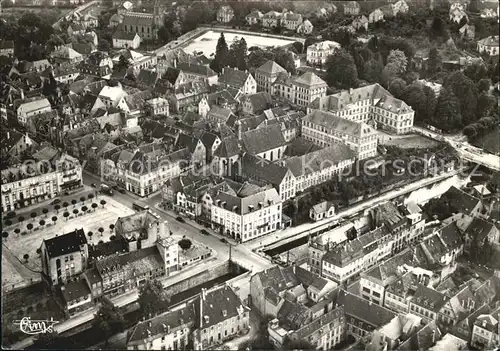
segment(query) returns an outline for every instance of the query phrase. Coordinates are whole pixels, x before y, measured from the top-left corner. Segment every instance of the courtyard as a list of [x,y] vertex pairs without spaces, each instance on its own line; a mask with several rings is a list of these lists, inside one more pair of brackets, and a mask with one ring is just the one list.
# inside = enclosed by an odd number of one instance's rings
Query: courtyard
[[294,38],[288,39],[283,39],[276,37],[272,37],[257,35],[250,32],[233,32],[229,29],[226,31],[214,31],[210,30],[195,38],[187,41],[181,47],[186,53],[191,54],[194,52],[202,52],[206,57],[210,57],[215,54],[217,42],[222,32],[223,32],[228,48],[234,40],[244,38],[247,43],[248,48],[255,46],[262,48],[284,46],[295,42]]
[[[53,209],[46,214],[37,217],[33,219],[27,219],[22,223],[17,223],[3,229],[10,235],[2,241],[4,245],[2,249],[3,256],[2,265],[3,276],[8,278],[2,279],[2,286],[22,283],[24,280],[28,282],[41,271],[41,260],[37,251],[44,240],[73,231],[82,227],[87,235],[91,231],[93,236],[87,238],[89,244],[96,244],[100,241],[109,241],[114,232],[109,225],[114,225],[118,217],[123,217],[135,213],[133,210],[121,204],[109,197],[100,195],[97,199],[88,199],[84,202],[80,202],[74,205],[69,205],[67,209],[62,208],[57,211]],[[26,229],[30,223],[34,226],[30,231]],[[15,232],[16,228],[22,229],[19,234]],[[87,212],[82,210],[83,206],[87,206]],[[70,216],[64,217],[64,212],[68,212]],[[45,221],[45,225],[40,225],[41,220]],[[56,221],[51,220],[53,216],[57,217]],[[98,229],[103,228],[102,234]],[[72,212],[78,210],[77,215]],[[100,204],[103,199],[105,204]],[[91,205],[97,203],[97,207]]]

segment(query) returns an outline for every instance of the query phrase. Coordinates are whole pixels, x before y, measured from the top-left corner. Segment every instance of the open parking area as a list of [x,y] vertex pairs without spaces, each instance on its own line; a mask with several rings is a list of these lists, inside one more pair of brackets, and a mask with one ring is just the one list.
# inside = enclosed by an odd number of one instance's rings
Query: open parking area
[[[93,236],[88,241],[95,244],[101,241],[110,241],[110,236],[115,233],[108,227],[115,223],[118,217],[122,217],[134,213],[134,211],[111,198],[106,196],[100,196],[96,199],[88,200],[84,202],[79,202],[75,205],[69,205],[67,210],[61,208],[58,212],[52,211],[46,215],[41,215],[33,219],[27,219],[21,224],[15,224],[4,229],[9,233],[9,237],[2,243],[12,252],[11,259],[7,256],[6,260],[2,259],[2,271],[5,273],[7,269],[11,274],[6,275],[11,277],[6,281],[2,280],[2,284],[14,284],[26,279],[30,279],[23,270],[15,268],[16,262],[14,261],[16,258],[29,268],[36,271],[41,271],[41,262],[40,257],[37,251],[40,247],[44,239],[49,239],[57,235],[61,235],[80,228],[84,229],[86,233],[93,232]],[[22,232],[19,234],[15,233],[15,228],[23,226]],[[33,223],[33,230],[27,230],[26,228],[28,223]],[[81,209],[84,205],[89,209],[84,214]],[[39,223],[43,219],[47,223],[41,227]],[[71,215],[65,218],[63,213],[67,211]],[[73,214],[74,209],[79,209],[78,215]],[[53,215],[57,217],[54,225],[52,219]],[[101,199],[106,202],[104,206],[100,204]],[[27,261],[24,258],[25,253],[29,255]],[[98,204],[98,207],[92,208],[93,203]],[[104,228],[102,235],[99,231],[99,228]],[[3,248],[4,254],[7,249]]]

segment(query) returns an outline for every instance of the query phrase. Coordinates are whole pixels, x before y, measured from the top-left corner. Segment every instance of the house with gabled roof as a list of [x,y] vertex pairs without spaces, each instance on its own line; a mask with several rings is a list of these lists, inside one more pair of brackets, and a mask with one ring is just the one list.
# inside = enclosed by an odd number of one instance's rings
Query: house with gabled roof
[[228,137],[222,138],[221,142],[218,147],[214,152],[213,163],[215,165],[215,169],[216,173],[222,176],[230,176],[233,171],[233,164],[239,159],[241,151],[241,146],[239,140],[234,136],[230,136]]
[[228,87],[239,89],[244,94],[255,94],[257,91],[257,84],[251,73],[247,71],[240,71],[240,70],[227,67],[222,69],[222,73],[219,78],[219,83]]
[[363,29],[368,30],[368,25],[369,21],[367,17],[363,15],[354,19],[351,25],[354,29],[359,30],[363,28]]
[[211,348],[221,344],[225,341],[238,335],[248,332],[250,325],[250,308],[243,304],[239,297],[229,285],[226,284],[219,287],[209,290],[202,289],[199,299],[199,307],[197,310],[199,314],[197,323],[197,327],[193,333],[193,339],[194,349],[198,350]]
[[286,142],[281,131],[281,128],[277,125],[273,125],[266,127],[248,131],[241,134],[241,143],[244,149],[252,155],[259,156],[272,162],[282,158],[286,147]]
[[468,226],[464,234],[465,251],[469,251],[473,241],[475,241],[480,249],[485,243],[498,244],[499,242],[499,229],[491,222],[487,220],[481,218],[475,217],[472,221]]
[[242,156],[238,163],[237,175],[240,180],[249,180],[259,185],[264,186],[270,184],[278,191],[282,201],[287,200],[295,195],[295,178],[291,171],[285,167],[278,165],[260,157],[245,152]]
[[199,322],[199,318],[196,313],[197,309],[196,302],[191,302],[182,306],[178,309],[172,309],[154,317],[140,322],[130,331],[127,337],[127,349],[156,349],[160,350],[162,348],[174,350],[183,349],[189,344],[191,335]]
[[195,164],[200,165],[204,165],[206,162],[206,156],[207,152],[205,146],[201,140],[191,135],[184,134],[180,134],[177,139],[176,144],[176,148],[179,149],[187,148],[191,154],[191,161]]
[[43,275],[50,285],[55,285],[64,283],[73,279],[84,271],[87,266],[87,261],[89,256],[86,236],[83,229],[75,229],[74,231],[48,239],[43,240],[41,247],[41,259]]
[[260,114],[265,110],[272,107],[272,98],[268,93],[264,92],[260,92],[253,94],[244,96],[241,101],[242,105],[242,112],[245,114],[252,114],[256,115]]
[[281,24],[284,28],[295,31],[301,25],[303,21],[303,16],[299,13],[295,13],[291,11],[290,11],[283,13],[283,14],[281,18]]
[[262,23],[263,27],[272,28],[277,27],[280,23],[283,14],[279,12],[275,11],[268,11],[262,18]]
[[355,1],[350,1],[344,5],[344,14],[347,15],[359,15],[360,11],[360,4]]
[[216,85],[218,84],[218,80],[219,78],[217,73],[209,67],[199,64],[189,62],[185,63],[180,62],[182,63],[178,63],[176,68],[182,71],[186,82],[194,80],[199,80],[206,81],[209,86]]
[[309,218],[313,220],[314,221],[318,221],[327,218],[332,217],[335,213],[335,206],[333,202],[329,201],[323,201],[311,207],[311,208],[309,212]]
[[245,19],[249,25],[253,25],[258,24],[261,22],[264,15],[260,11],[256,10],[254,10],[249,13],[249,14],[245,16]]
[[217,21],[223,23],[228,23],[233,19],[234,15],[234,11],[232,7],[228,5],[224,5],[226,6],[221,6],[217,11]]

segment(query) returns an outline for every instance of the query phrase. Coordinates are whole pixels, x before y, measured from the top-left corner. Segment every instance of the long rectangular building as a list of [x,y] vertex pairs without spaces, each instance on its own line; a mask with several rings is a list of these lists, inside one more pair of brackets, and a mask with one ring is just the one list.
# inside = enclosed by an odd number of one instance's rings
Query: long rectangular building
[[374,84],[360,88],[347,90],[335,94],[317,98],[308,106],[308,112],[315,110],[327,111],[338,117],[360,123],[374,122],[380,128],[396,134],[402,134],[410,132],[412,130],[414,118],[414,110],[403,101],[392,96],[388,91],[378,84]]
[[354,151],[358,159],[363,159],[375,156],[377,151],[377,132],[370,126],[362,122],[358,123],[341,117],[334,113],[317,110],[312,110],[302,119],[302,135],[305,139],[310,141],[321,147],[328,147],[338,143],[344,144]]

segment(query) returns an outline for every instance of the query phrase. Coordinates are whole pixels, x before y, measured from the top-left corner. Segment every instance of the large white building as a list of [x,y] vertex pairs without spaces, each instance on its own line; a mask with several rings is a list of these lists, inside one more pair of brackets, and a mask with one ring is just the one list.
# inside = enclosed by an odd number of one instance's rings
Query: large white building
[[403,101],[395,98],[378,83],[355,89],[346,90],[335,94],[316,99],[308,106],[308,110],[316,110],[327,111],[338,117],[348,120],[360,123],[365,123],[372,122],[383,129],[396,134],[402,134],[410,132],[412,130],[414,118],[414,110]]
[[52,111],[50,103],[46,98],[39,99],[32,101],[28,101],[20,105],[17,110],[17,118],[20,124],[25,125],[27,124],[29,118],[35,115],[43,113]]
[[311,45],[307,48],[307,52],[306,57],[308,63],[311,64],[322,65],[326,63],[327,58],[331,55],[338,49],[340,49],[340,44],[334,41],[325,41],[317,43]]
[[491,56],[497,56],[500,54],[499,49],[499,37],[498,35],[496,36],[490,36],[486,38],[482,39],[477,42],[477,48],[478,52],[482,53],[486,53]]
[[328,147],[338,143],[344,144],[356,153],[357,159],[363,159],[375,156],[377,152],[377,132],[370,126],[362,122],[359,123],[342,118],[332,113],[318,110],[314,110],[303,118],[302,123],[302,136],[307,140],[311,141],[321,147]]
[[231,236],[235,239],[244,242],[270,233],[280,228],[282,220],[282,201],[276,189],[272,188],[244,197],[240,197],[224,192],[219,193],[215,198],[212,206],[211,219],[214,224],[224,233]]
[[33,155],[33,159],[37,162],[40,167],[30,167],[27,165],[21,165],[5,169],[1,171],[2,183],[1,187],[2,197],[2,214],[11,211],[53,198],[66,191],[81,186],[82,178],[82,169],[80,163],[75,159],[68,155],[60,155],[58,150],[48,147],[38,152]]
[[189,167],[190,154],[188,149],[184,148],[169,154],[163,154],[158,151],[147,152],[124,150],[120,151],[101,161],[101,175],[103,179],[115,182],[130,191],[140,196],[146,196],[159,190],[161,190],[166,181],[180,175],[181,171]]

